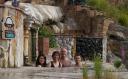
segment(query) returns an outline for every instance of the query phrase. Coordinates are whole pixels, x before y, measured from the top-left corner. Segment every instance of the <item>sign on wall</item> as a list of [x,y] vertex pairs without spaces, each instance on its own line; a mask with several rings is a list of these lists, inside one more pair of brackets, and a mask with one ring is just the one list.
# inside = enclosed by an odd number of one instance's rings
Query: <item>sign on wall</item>
[[15,32],[12,30],[5,30],[5,38],[12,39],[10,38],[15,38]]
[[5,19],[3,31],[4,33],[3,34],[3,38],[6,39],[11,39],[15,38],[14,24],[12,17],[9,16]]

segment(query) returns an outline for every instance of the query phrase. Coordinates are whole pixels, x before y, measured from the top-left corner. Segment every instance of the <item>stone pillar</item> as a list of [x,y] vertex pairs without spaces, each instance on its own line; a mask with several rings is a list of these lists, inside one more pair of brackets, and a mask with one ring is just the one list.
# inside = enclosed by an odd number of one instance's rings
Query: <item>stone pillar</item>
[[24,30],[24,56],[28,56],[29,49],[29,45],[28,47],[29,43],[29,30]]
[[106,61],[107,49],[107,36],[104,36],[102,41],[103,49],[102,55],[103,63],[107,62]]
[[9,39],[9,43],[8,54],[8,65],[9,67],[13,67],[17,64],[15,64],[16,56],[16,50],[13,48],[16,48],[16,41],[10,40]]
[[[26,26],[24,30],[24,55],[23,53],[24,57],[24,65],[29,65],[31,62],[31,48],[30,50],[31,46],[30,41],[31,43],[30,38],[31,38],[30,35],[30,30],[28,29],[31,29],[26,27],[28,26]],[[26,25],[28,24],[24,24]]]
[[37,58],[39,54],[38,47],[38,35],[39,27],[36,32],[36,56]]

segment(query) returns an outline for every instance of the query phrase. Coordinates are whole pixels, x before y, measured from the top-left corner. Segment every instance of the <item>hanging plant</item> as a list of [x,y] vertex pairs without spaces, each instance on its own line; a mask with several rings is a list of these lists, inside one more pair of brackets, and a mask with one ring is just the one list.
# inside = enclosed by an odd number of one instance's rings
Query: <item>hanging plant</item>
[[43,37],[41,38],[48,37],[49,39],[49,44],[50,48],[56,48],[57,47],[57,43],[55,37],[54,35],[53,37],[54,33],[53,30],[48,26],[44,26],[40,28],[39,31],[39,37]]
[[49,37],[53,35],[51,34],[54,34],[51,29],[51,28],[48,27],[50,26],[44,26],[40,28],[39,31],[39,36],[44,37]]

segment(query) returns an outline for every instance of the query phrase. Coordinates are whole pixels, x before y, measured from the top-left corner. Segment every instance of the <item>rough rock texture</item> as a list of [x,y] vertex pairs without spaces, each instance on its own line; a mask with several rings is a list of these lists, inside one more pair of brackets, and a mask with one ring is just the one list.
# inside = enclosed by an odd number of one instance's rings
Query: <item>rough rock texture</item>
[[102,37],[104,32],[108,32],[106,30],[110,22],[105,23],[107,22],[105,21],[106,19],[103,14],[103,12],[99,12],[95,10],[90,8],[91,7],[86,6],[82,7],[84,6],[68,6],[64,8],[64,10],[66,18],[65,23],[67,30],[75,30],[80,31],[86,36],[93,37],[91,36],[98,37]]
[[102,42],[102,38],[77,38],[76,41],[76,51],[82,55],[83,59],[86,59],[93,60],[95,54],[96,55],[102,56],[102,53],[103,49],[102,51],[103,47],[102,49],[103,45]]
[[73,44],[74,45],[73,41],[74,39],[72,37],[68,36],[67,37],[65,36],[58,37],[60,36],[56,37],[57,42],[60,48],[64,48],[62,47],[67,48],[68,52],[68,57],[71,58],[72,58],[72,51],[71,53],[72,49]]
[[123,62],[126,66],[128,69],[128,64],[127,60],[128,56],[127,53],[128,55],[128,49],[127,51],[128,45],[128,38],[127,40],[128,36],[128,28],[127,28],[123,26],[121,26],[117,24],[112,24],[109,26],[108,33],[108,45],[109,45],[111,49],[110,49],[112,53],[113,53],[117,56],[121,58]]
[[[108,29],[109,23],[110,25],[110,20],[109,20],[104,17],[104,13],[96,10],[88,6],[74,5],[66,5],[65,7],[65,3],[63,4],[59,4],[58,2],[59,7],[60,5],[64,11],[64,16],[65,14],[64,20],[65,18],[64,24],[65,22],[65,27],[66,31],[65,32],[66,34],[70,34],[76,36],[81,37],[81,36],[89,38],[87,37],[94,37],[92,38],[99,37],[104,38],[105,35],[106,37],[106,33]],[[102,51],[102,46],[101,49]],[[81,48],[80,50],[82,50]],[[76,33],[73,33],[74,32]]]

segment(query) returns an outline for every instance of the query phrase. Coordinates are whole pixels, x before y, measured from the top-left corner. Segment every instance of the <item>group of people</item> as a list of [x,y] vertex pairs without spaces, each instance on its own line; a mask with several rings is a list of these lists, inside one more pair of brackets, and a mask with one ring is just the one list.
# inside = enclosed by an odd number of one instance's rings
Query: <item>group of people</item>
[[46,56],[42,54],[43,55],[39,55],[36,62],[36,66],[39,67],[53,67],[57,68],[64,67],[73,67],[71,66],[76,67],[82,67],[81,56],[78,54],[75,55],[74,60],[75,58],[75,62],[73,65],[71,61],[67,56],[67,49],[65,48],[61,48],[61,50],[59,51],[54,51],[52,54],[52,61],[48,62],[49,63],[46,62],[47,60]]

